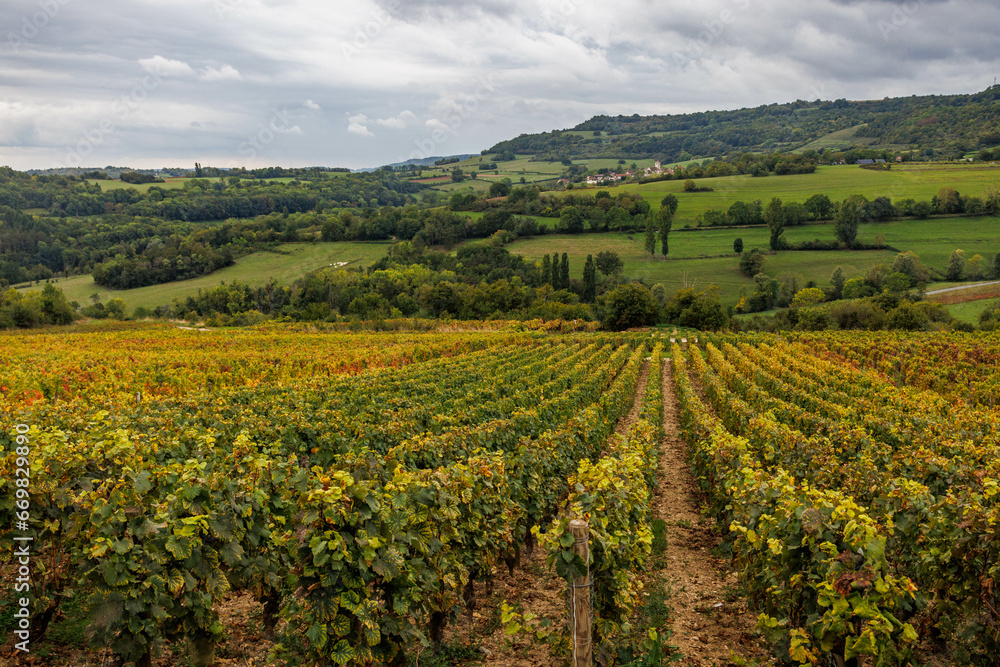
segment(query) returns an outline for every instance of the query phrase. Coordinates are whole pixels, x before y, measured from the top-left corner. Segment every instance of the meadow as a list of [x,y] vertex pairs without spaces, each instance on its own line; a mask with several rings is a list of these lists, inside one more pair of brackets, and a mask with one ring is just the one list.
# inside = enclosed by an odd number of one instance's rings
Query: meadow
[[[623,260],[625,275],[653,284],[661,283],[670,290],[692,285],[702,288],[718,285],[724,303],[734,303],[744,288],[752,289],[753,281],[740,273],[733,243],[737,237],[743,240],[745,251],[756,247],[767,253],[770,232],[765,227],[750,228],[709,228],[673,231],[670,235],[670,252],[665,260],[658,253],[653,257],[644,249],[644,233],[616,234],[548,235],[517,241],[508,246],[511,252],[539,262],[544,254],[567,253],[571,262],[571,276],[581,278],[586,255],[608,250],[618,253]],[[989,265],[1000,250],[1000,218],[949,218],[862,224],[858,237],[860,242],[874,244],[882,237],[884,244],[902,252],[913,251],[929,267],[945,272],[951,252],[959,248],[965,250],[967,258],[979,253]],[[810,279],[825,287],[836,268],[841,267],[848,278],[863,276],[875,264],[892,262],[897,252],[887,248],[883,250],[844,251],[782,251],[767,256],[764,271],[773,277],[798,276],[802,286]],[[834,225],[829,223],[787,227],[783,237],[791,244],[816,240],[834,240]]]
[[[345,261],[347,267],[363,267],[384,256],[390,242],[342,242],[337,243],[289,244],[278,246],[277,251],[258,252],[238,259],[234,265],[197,278],[128,290],[112,290],[95,284],[91,275],[57,279],[56,285],[63,290],[68,300],[77,302],[82,306],[91,304],[91,295],[98,294],[103,302],[119,297],[126,302],[129,314],[137,307],[153,308],[160,305],[168,305],[174,300],[196,295],[199,291],[213,288],[224,282],[229,283],[237,281],[256,287],[264,285],[273,278],[281,285],[289,285],[308,272]],[[40,289],[39,285],[30,289]]]
[[[642,280],[648,285],[662,283],[669,292],[686,287],[701,289],[717,286],[724,304],[735,304],[743,289],[753,289],[753,281],[739,273],[737,256],[732,251],[732,241],[736,234],[743,236],[747,248],[767,248],[766,230],[717,230],[671,234],[671,255],[664,259],[658,254],[652,257],[644,248],[642,234],[586,234],[575,236],[556,235],[516,241],[508,247],[511,252],[539,262],[544,254],[568,253],[571,277],[581,278],[587,255],[607,251],[617,252],[624,263],[623,275]],[[811,279],[825,286],[833,272],[840,266],[848,276],[864,275],[874,264],[892,262],[895,252],[876,251],[809,251],[783,252],[767,257],[764,271],[772,276],[798,276],[801,286]],[[694,254],[698,248],[719,248],[714,257]],[[763,242],[753,244],[755,238]]]
[[644,184],[625,184],[612,187],[587,189],[586,193],[595,194],[600,189],[607,189],[613,197],[627,191],[641,194],[656,210],[667,193],[678,197],[679,205],[674,226],[696,226],[698,217],[709,209],[726,210],[736,201],[761,201],[766,204],[774,196],[785,202],[804,202],[813,194],[824,194],[834,201],[841,201],[851,195],[860,194],[870,199],[884,195],[895,201],[909,198],[928,201],[943,187],[953,187],[964,195],[983,196],[991,186],[1000,186],[1000,166],[977,164],[913,163],[893,166],[890,171],[865,170],[853,165],[822,166],[811,174],[755,178],[747,175],[699,179],[697,186],[713,188],[712,192],[687,193],[683,191],[684,182],[675,180]]

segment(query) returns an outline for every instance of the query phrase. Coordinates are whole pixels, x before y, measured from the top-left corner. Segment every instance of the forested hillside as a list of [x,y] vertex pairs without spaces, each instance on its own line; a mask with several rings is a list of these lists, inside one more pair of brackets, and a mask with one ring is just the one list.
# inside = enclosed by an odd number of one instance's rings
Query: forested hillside
[[1000,87],[995,86],[975,95],[918,96],[870,101],[801,101],[728,111],[709,111],[693,114],[645,116],[597,116],[569,130],[524,135],[499,143],[484,153],[545,154],[578,158],[593,157],[637,159],[654,158],[670,162],[698,157],[721,156],[736,151],[794,150],[838,133],[829,139],[830,148],[845,149],[858,144],[933,151],[955,156],[1000,145]]

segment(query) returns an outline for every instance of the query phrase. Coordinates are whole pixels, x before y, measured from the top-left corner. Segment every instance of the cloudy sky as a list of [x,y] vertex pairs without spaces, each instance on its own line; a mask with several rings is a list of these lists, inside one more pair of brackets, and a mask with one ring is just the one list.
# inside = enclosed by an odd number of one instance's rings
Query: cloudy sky
[[66,166],[218,166],[311,165],[369,167],[419,157],[477,152],[517,134],[570,127],[596,114],[666,113],[736,108],[801,99],[866,99],[916,94],[973,93],[988,87],[1000,70],[1000,7],[984,0],[437,0],[5,0],[0,8],[0,162],[21,169]]

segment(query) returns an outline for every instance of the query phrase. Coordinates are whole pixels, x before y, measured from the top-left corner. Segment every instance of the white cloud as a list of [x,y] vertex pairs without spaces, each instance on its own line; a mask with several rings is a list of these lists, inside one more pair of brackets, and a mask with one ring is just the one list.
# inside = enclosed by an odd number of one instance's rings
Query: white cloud
[[205,68],[199,76],[202,81],[212,82],[225,81],[242,80],[242,77],[238,70],[227,64],[218,69],[216,69],[210,66]]
[[377,124],[394,129],[402,129],[417,123],[418,119],[414,113],[408,110],[405,110],[394,117],[375,120]]
[[321,110],[321,106],[313,100],[309,99],[304,102],[304,107],[310,110],[318,111]]
[[349,117],[348,132],[364,137],[371,137],[375,135],[367,128],[367,123],[370,122],[367,116],[363,114],[360,114]]
[[182,61],[168,59],[159,55],[157,55],[151,58],[140,59],[139,63],[148,73],[160,76],[185,77],[191,77],[195,76],[195,72],[191,66]]
[[151,58],[140,59],[138,63],[149,73],[161,77],[194,78],[207,82],[213,82],[242,80],[242,76],[237,69],[225,63],[221,68],[207,66],[198,72],[186,62],[166,58],[157,54]]

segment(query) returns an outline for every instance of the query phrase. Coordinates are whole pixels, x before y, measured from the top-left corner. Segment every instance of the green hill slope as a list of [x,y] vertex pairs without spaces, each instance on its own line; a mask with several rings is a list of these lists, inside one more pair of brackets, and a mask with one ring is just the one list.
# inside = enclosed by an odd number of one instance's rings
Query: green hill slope
[[728,111],[709,111],[691,114],[644,116],[597,116],[569,130],[524,135],[495,145],[486,152],[497,154],[548,154],[573,158],[594,157],[635,159],[654,158],[669,162],[700,156],[720,156],[735,151],[797,150],[806,147],[838,150],[858,146],[939,151],[954,156],[1000,145],[1000,86],[994,86],[976,95],[937,95],[867,101],[801,101]]

